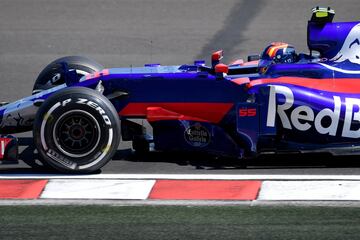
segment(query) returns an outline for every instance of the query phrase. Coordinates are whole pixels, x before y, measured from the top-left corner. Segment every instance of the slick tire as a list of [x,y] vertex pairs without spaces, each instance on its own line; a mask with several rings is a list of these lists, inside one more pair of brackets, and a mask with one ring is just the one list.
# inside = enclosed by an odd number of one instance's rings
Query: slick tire
[[94,72],[103,70],[105,68],[95,61],[86,57],[78,56],[68,56],[57,59],[49,64],[41,71],[36,80],[33,87],[33,94],[40,92],[40,91],[48,89],[61,84],[65,83],[65,80],[61,63],[66,62],[68,65],[69,69],[73,69],[76,70],[77,75],[79,79],[85,75],[90,73],[94,73]]
[[89,173],[94,172],[104,166],[112,157],[116,151],[120,140],[120,121],[118,115],[111,102],[105,97],[96,91],[91,89],[80,87],[71,87],[62,90],[52,95],[40,106],[35,119],[33,132],[35,145],[41,160],[55,169],[61,172],[68,173]]

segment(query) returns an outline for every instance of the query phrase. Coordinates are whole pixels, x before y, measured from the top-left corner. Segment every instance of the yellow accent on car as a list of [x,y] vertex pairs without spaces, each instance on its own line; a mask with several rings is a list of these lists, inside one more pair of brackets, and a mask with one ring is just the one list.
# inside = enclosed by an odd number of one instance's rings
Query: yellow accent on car
[[324,12],[320,11],[321,12],[316,12],[316,17],[321,18],[323,17],[327,17],[328,16],[328,12]]

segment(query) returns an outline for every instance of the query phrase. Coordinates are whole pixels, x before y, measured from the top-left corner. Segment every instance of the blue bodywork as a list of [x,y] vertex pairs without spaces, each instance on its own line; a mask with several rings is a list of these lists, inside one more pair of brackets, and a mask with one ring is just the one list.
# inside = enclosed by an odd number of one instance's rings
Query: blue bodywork
[[[308,21],[308,44],[311,54],[299,54],[296,62],[279,64],[269,63],[264,68],[262,60],[245,63],[236,63],[229,65],[228,74],[216,71],[218,60],[213,60],[211,66],[206,66],[202,60],[190,65],[164,66],[157,64],[149,64],[144,67],[107,69],[77,80],[64,64],[64,74],[68,74],[66,83],[0,107],[0,130],[4,133],[13,133],[31,130],[38,106],[52,94],[66,87],[79,86],[95,89],[99,84],[104,88],[103,94],[110,99],[123,122],[123,140],[136,140],[142,133],[148,141],[153,142],[156,150],[175,150],[198,151],[239,158],[256,156],[263,153],[292,152],[329,152],[333,154],[358,154],[360,133],[360,22],[333,23]],[[131,130],[129,121],[140,118],[148,120],[153,129],[151,137],[140,131]],[[319,52],[316,57],[314,51]]]

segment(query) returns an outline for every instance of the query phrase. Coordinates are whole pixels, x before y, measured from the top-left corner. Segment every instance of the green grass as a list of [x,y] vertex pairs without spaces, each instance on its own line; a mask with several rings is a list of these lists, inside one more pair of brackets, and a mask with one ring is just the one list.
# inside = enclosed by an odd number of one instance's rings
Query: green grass
[[12,206],[8,207],[0,206],[0,239],[132,239],[276,239],[360,239],[360,208],[340,207],[258,207],[238,206],[206,207],[202,206],[196,207],[176,206],[136,206],[132,207],[106,206]]

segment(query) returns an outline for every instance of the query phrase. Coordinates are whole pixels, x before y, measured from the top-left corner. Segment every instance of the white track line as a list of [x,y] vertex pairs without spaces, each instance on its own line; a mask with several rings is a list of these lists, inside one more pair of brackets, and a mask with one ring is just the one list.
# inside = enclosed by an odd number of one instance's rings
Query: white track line
[[318,181],[264,181],[262,184],[261,190],[258,197],[258,200],[294,201],[304,201],[308,200],[313,201],[346,201],[344,200],[359,201],[360,199],[360,181],[334,181],[336,180],[328,181]]
[[40,198],[57,199],[120,199],[124,200],[129,199],[147,199],[149,194],[155,183],[155,180],[125,180],[105,179],[101,180],[97,179],[61,179],[56,180],[51,180],[46,186]]
[[251,174],[243,175],[230,175],[220,174],[216,175],[212,174],[101,174],[79,175],[50,174],[0,174],[0,179],[127,179],[132,180],[139,179],[150,180],[163,179],[186,180],[355,180],[353,181],[360,180],[360,175],[278,175],[249,175]]
[[5,199],[0,201],[0,206],[32,206],[36,205],[47,206],[64,206],[68,205],[83,206],[95,205],[122,206],[293,206],[303,206],[340,207],[360,207],[360,201],[266,201],[262,200],[248,201],[213,201],[215,200],[207,201],[203,200],[199,201],[187,200],[165,200],[167,201],[159,200],[111,200],[89,199],[33,199],[27,200]]

